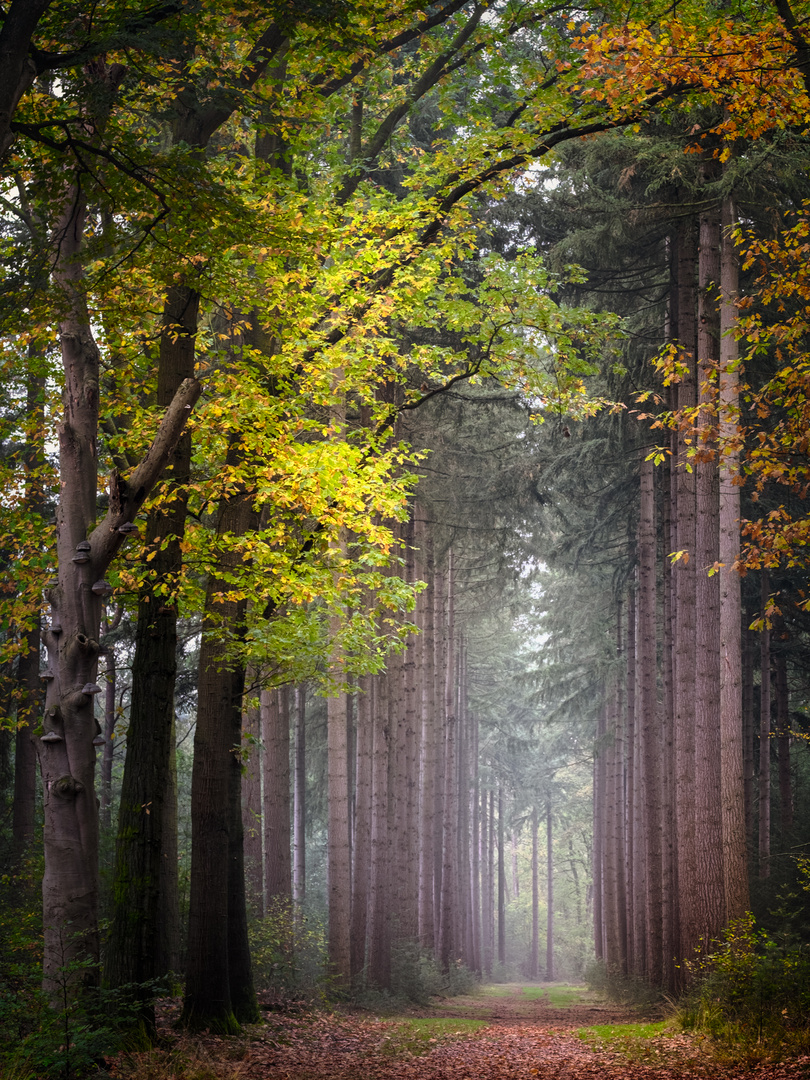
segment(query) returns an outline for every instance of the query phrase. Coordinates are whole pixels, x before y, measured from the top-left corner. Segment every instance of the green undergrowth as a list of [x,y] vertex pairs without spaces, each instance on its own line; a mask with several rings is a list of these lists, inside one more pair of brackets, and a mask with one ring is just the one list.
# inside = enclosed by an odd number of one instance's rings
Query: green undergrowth
[[380,1044],[380,1049],[385,1056],[395,1057],[407,1055],[416,1056],[428,1053],[440,1043],[467,1037],[482,1028],[487,1026],[485,1021],[472,1019],[446,1018],[425,1018],[403,1019],[395,1018],[386,1022],[384,1026],[384,1034]]
[[673,1039],[678,1035],[677,1025],[672,1020],[666,1021],[600,1025],[579,1029],[576,1034],[584,1042],[595,1049],[621,1055],[629,1061],[636,1063],[644,1063],[660,1059],[660,1049],[650,1040]]
[[689,965],[694,987],[679,1004],[678,1019],[683,1029],[709,1037],[715,1055],[723,1060],[749,1062],[783,1059],[810,1053],[810,947],[801,940],[786,933],[780,936],[770,935],[757,927],[752,915],[748,914],[730,925],[710,955]]

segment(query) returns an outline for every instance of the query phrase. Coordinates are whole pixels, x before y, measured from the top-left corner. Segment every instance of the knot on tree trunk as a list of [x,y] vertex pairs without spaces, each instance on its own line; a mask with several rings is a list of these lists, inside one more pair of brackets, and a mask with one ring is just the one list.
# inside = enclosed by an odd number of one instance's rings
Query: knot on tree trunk
[[84,791],[84,785],[69,774],[59,778],[51,784],[51,792],[58,797],[66,798],[75,797]]

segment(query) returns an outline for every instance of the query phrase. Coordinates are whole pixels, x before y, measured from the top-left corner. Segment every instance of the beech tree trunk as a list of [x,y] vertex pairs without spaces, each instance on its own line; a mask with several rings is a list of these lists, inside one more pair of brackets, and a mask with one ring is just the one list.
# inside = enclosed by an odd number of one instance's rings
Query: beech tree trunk
[[[120,798],[113,888],[114,906],[104,976],[109,986],[143,983],[165,973],[157,968],[160,953],[155,944],[167,917],[161,901],[161,876],[177,868],[164,866],[165,799],[174,785],[169,773],[172,750],[177,654],[177,592],[183,557],[181,546],[185,530],[191,457],[191,436],[186,432],[175,445],[167,471],[168,497],[147,513],[145,543],[152,556],[149,576],[139,595],[132,674],[132,689],[125,764]],[[170,289],[165,301],[159,346],[157,400],[160,407],[167,407],[185,380],[193,377],[199,294],[185,285]]]
[[[191,798],[192,848],[187,967],[182,1023],[192,1029],[228,1034],[238,1032],[240,1023],[258,1019],[247,940],[241,798],[241,750],[242,702],[245,680],[244,666],[228,653],[230,644],[238,644],[245,631],[246,600],[233,598],[227,578],[243,560],[236,550],[225,548],[207,584],[199,665],[197,722],[195,732]],[[249,495],[243,491],[222,500],[218,511],[217,536],[241,537],[258,523]],[[241,454],[235,441],[228,453],[228,464],[235,467]]]
[[456,747],[457,727],[455,681],[454,575],[451,551],[449,557],[447,591],[447,641],[445,675],[444,797],[443,804],[441,901],[438,954],[442,970],[448,971],[455,951],[457,902],[457,865],[456,846],[457,842],[458,790],[456,770]]
[[[99,356],[83,294],[81,261],[86,215],[84,193],[78,183],[67,192],[64,212],[55,232],[55,280],[65,299],[60,329],[65,382],[63,419],[58,431],[61,486],[57,517],[58,580],[45,590],[51,609],[51,625],[44,635],[48,658],[45,712],[38,750],[45,798],[43,903],[45,931],[44,984],[53,996],[61,989],[59,973],[76,960],[87,966],[76,968],[75,981],[95,983],[98,978],[98,808],[94,788],[95,746],[99,731],[94,714],[94,697],[101,689],[96,682],[102,601],[108,590],[104,577],[132,522],[173,452],[200,388],[194,380],[183,382],[170,404],[148,453],[126,480],[115,471],[110,480],[108,513],[95,528],[98,455]],[[112,86],[120,76],[109,72],[103,77]],[[141,803],[141,817],[145,819],[147,799]]]
[[369,908],[368,977],[372,985],[382,988],[390,987],[389,870],[390,859],[388,836],[388,765],[390,734],[388,713],[387,680],[384,676],[373,676],[373,759],[371,836],[371,863]]

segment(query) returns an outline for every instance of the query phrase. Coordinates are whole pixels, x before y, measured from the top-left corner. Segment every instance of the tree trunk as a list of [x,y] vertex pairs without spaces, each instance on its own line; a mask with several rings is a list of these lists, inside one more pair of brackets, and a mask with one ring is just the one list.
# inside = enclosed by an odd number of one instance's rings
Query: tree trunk
[[547,922],[546,945],[546,981],[554,981],[555,977],[554,956],[554,895],[552,833],[552,819],[551,800],[549,795],[546,804],[546,827],[547,869]]
[[784,652],[779,649],[774,656],[776,707],[777,757],[780,801],[780,840],[783,851],[788,847],[794,818],[790,750],[791,729],[790,724],[789,699],[786,658]]
[[[160,951],[154,946],[162,931],[161,877],[171,869],[163,865],[164,799],[174,784],[169,772],[173,746],[174,697],[177,668],[177,593],[183,561],[182,545],[186,521],[191,458],[191,437],[187,432],[177,441],[167,471],[167,497],[147,513],[145,543],[151,557],[150,574],[139,594],[126,755],[119,808],[113,893],[114,905],[104,976],[111,987],[144,982],[164,974],[156,966]],[[186,286],[177,286],[168,292],[164,306],[158,356],[157,404],[164,409],[174,398],[183,382],[193,376],[200,294]]]
[[292,884],[290,838],[290,744],[289,721],[289,690],[286,686],[279,689],[262,689],[260,697],[262,739],[264,750],[264,843],[265,875],[264,888],[268,910],[279,905],[287,908],[292,898]]
[[728,197],[723,201],[722,222],[724,231],[721,268],[719,430],[721,447],[719,507],[720,615],[720,665],[721,792],[723,859],[726,922],[742,917],[749,907],[747,856],[748,825],[745,818],[750,812],[750,784],[753,778],[753,762],[748,769],[745,762],[750,759],[752,740],[745,719],[751,714],[743,709],[742,684],[742,613],[740,577],[736,567],[740,552],[740,507],[738,430],[739,426],[739,390],[738,345],[734,332],[737,320],[738,264],[730,232],[734,224],[733,205]]
[[387,679],[383,676],[373,676],[373,752],[370,895],[369,900],[369,945],[368,966],[369,980],[375,987],[384,988],[390,987],[389,873],[390,854],[388,839],[388,767],[390,732],[388,715]]
[[[696,482],[695,597],[696,666],[695,671],[695,851],[697,874],[695,931],[705,952],[725,924],[725,906],[721,796],[720,673],[718,642],[720,636],[718,575],[712,571],[718,559],[718,510],[715,486],[716,472],[713,454],[713,419],[708,410],[714,407],[714,392],[710,382],[719,358],[719,324],[716,297],[720,274],[720,236],[719,205],[713,201],[700,217],[698,356],[698,412],[696,440],[698,452],[694,465]],[[711,158],[702,171],[712,177],[717,170],[717,159]]]
[[643,798],[644,803],[646,890],[646,977],[652,986],[661,987],[663,980],[662,893],[662,866],[661,745],[657,696],[656,619],[656,546],[654,480],[652,461],[643,461],[641,465],[641,502],[639,522],[639,592],[637,606],[638,630],[638,664],[640,671],[640,722]]
[[293,897],[297,911],[296,918],[300,917],[300,910],[303,906],[306,898],[306,841],[305,836],[306,812],[306,687],[303,683],[296,688],[296,700],[294,754],[295,763],[294,772],[293,875]]
[[[250,909],[261,918],[265,915],[264,892],[262,788],[262,736],[259,704],[254,700],[245,710],[243,718],[243,752],[245,756],[243,788],[243,820],[244,848],[247,900]],[[247,674],[248,692],[251,698],[259,694],[256,670],[250,667]]]
[[532,931],[529,968],[529,978],[535,980],[539,979],[539,902],[538,847],[538,815],[536,807],[533,807],[531,816],[532,838],[531,873],[532,901]]
[[432,548],[428,539],[425,572],[427,587],[420,597],[423,601],[420,611],[423,629],[422,700],[422,758],[421,807],[419,822],[419,879],[420,883],[419,902],[419,936],[422,947],[429,950],[434,948],[435,938],[434,877],[435,855],[434,841],[435,837],[436,736],[436,721],[434,611],[435,605]]
[[[99,358],[81,285],[81,256],[86,214],[83,193],[78,185],[69,190],[63,216],[56,230],[54,277],[65,298],[65,313],[60,326],[65,381],[63,418],[58,430],[61,486],[57,517],[58,582],[45,591],[52,610],[51,628],[43,635],[48,655],[45,713],[38,751],[45,796],[43,906],[45,933],[43,972],[46,990],[57,998],[64,985],[59,973],[79,961],[71,981],[94,983],[98,981],[98,808],[94,788],[96,722],[94,714],[102,600],[108,588],[103,578],[126,535],[121,531],[138,513],[172,453],[201,387],[192,379],[182,384],[169,406],[148,453],[126,481],[115,472],[110,481],[109,508],[103,520],[90,531],[96,519]],[[151,798],[152,792],[141,803],[141,820]]]
[[351,973],[354,981],[363,973],[365,967],[369,889],[370,885],[372,813],[373,733],[370,694],[370,677],[364,676],[358,681],[357,712],[357,746],[354,863],[352,885]]
[[503,792],[502,786],[499,782],[498,791],[498,824],[497,909],[497,948],[498,964],[503,972],[506,962],[506,931],[505,898],[506,883],[505,868],[505,842]]
[[[676,755],[675,798],[677,836],[679,933],[678,958],[691,957],[699,939],[695,831],[695,633],[696,512],[694,474],[689,453],[690,439],[688,426],[678,431],[676,483],[677,495],[675,517],[677,550],[685,553],[675,566],[676,624],[675,747]],[[684,373],[678,386],[678,407],[682,412],[695,406],[695,292],[696,235],[692,218],[685,218],[679,228],[677,248],[677,324],[674,328],[679,344]]]
[[759,878],[764,879],[770,876],[770,777],[771,773],[770,754],[771,722],[771,682],[770,631],[767,612],[770,599],[769,594],[769,575],[765,567],[761,571],[761,600],[763,627],[761,634],[760,667],[760,708],[759,753],[758,814],[758,848]]
[[[191,799],[192,849],[187,971],[182,1023],[189,1028],[227,1034],[237,1032],[240,1022],[250,1022],[258,1018],[247,949],[242,846],[241,776],[241,730],[244,666],[229,655],[229,648],[243,640],[247,601],[233,598],[226,576],[243,562],[239,552],[226,548],[215,571],[210,573],[207,587],[199,663],[197,724],[195,728]],[[256,516],[247,493],[241,492],[220,502],[216,536],[242,536],[256,524]],[[237,465],[240,451],[235,444],[228,453],[229,465]]]
[[445,675],[445,730],[444,753],[444,781],[441,897],[439,939],[439,959],[443,971],[448,971],[455,951],[455,933],[457,909],[457,872],[456,853],[458,808],[457,804],[456,745],[457,728],[455,682],[454,573],[452,551],[449,556],[447,591],[447,641]]

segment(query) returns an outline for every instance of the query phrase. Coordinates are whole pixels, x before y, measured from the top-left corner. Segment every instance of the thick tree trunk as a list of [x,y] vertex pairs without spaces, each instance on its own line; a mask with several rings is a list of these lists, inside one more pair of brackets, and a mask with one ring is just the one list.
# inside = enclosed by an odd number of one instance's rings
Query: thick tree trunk
[[[182,384],[169,407],[147,455],[126,481],[116,473],[111,477],[109,509],[104,519],[90,532],[96,518],[99,357],[81,287],[81,254],[85,220],[84,196],[77,185],[68,194],[65,213],[57,228],[55,278],[64,295],[66,313],[60,325],[65,382],[63,420],[58,429],[61,487],[57,518],[58,582],[45,591],[52,611],[51,626],[44,635],[48,658],[44,729],[38,749],[45,796],[43,905],[45,930],[44,983],[53,996],[61,990],[61,975],[75,960],[85,965],[75,969],[78,983],[98,981],[98,808],[94,788],[95,745],[98,729],[94,716],[102,600],[109,589],[103,577],[124,539],[125,529],[142,506],[173,451],[201,387],[191,379]],[[141,803],[141,818],[146,816],[149,797]]]
[[[192,849],[187,971],[182,1023],[189,1028],[226,1034],[237,1031],[240,1022],[250,1022],[258,1018],[247,949],[242,845],[241,770],[240,749],[244,668],[229,654],[229,647],[240,642],[245,628],[246,600],[234,599],[225,576],[243,561],[238,552],[226,549],[216,570],[208,575],[199,666],[197,723],[195,731],[191,797]],[[241,492],[220,503],[216,535],[239,537],[255,526],[256,518],[248,496]],[[229,450],[229,465],[236,465],[240,457],[237,446]]]
[[663,679],[662,772],[661,796],[663,809],[662,860],[662,924],[663,986],[670,993],[675,993],[676,981],[675,959],[677,944],[677,879],[676,866],[677,860],[674,806],[675,743],[674,736],[674,661],[673,646],[675,633],[672,565],[669,556],[673,549],[671,521],[673,481],[668,465],[663,471],[662,494],[662,546],[663,582],[662,611],[663,623],[662,668]]
[[[166,916],[161,900],[160,880],[174,869],[163,866],[165,799],[174,784],[169,774],[173,743],[174,699],[177,665],[177,593],[183,560],[182,545],[186,521],[192,438],[186,433],[176,442],[167,472],[167,498],[148,512],[144,540],[151,556],[150,575],[139,594],[126,755],[119,810],[114,877],[114,906],[104,976],[111,987],[148,981],[164,973],[156,968],[160,952],[155,946]],[[181,384],[193,376],[199,293],[179,285],[167,293],[163,314],[158,359],[157,404],[164,409],[174,398]]]
[[634,762],[634,749],[637,737],[636,724],[636,620],[637,611],[636,589],[631,586],[627,604],[626,653],[626,704],[624,765],[625,769],[625,799],[623,807],[625,838],[624,865],[626,917],[627,927],[627,959],[628,971],[635,975],[641,975],[636,966],[635,919],[633,882],[636,844],[642,841],[634,834],[634,802],[639,796],[636,786]]

